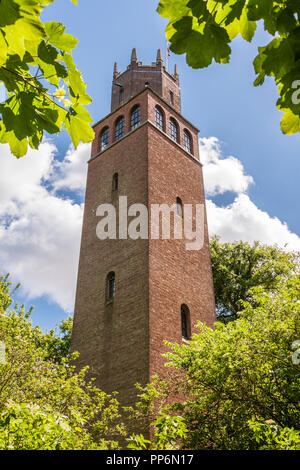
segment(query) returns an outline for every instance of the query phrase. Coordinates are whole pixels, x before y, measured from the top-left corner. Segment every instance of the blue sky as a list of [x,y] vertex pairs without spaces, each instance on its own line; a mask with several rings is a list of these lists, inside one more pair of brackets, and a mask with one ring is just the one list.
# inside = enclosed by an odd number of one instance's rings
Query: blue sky
[[[169,66],[172,71],[175,63],[179,65],[183,115],[200,129],[203,163],[207,164],[206,177],[208,190],[211,233],[220,233],[224,239],[242,238],[251,240],[256,238],[266,242],[284,244],[284,238],[290,239],[293,247],[298,247],[300,224],[298,215],[300,159],[300,135],[284,136],[280,129],[281,113],[276,109],[277,89],[270,79],[262,87],[254,88],[253,83],[255,77],[252,63],[259,45],[265,45],[268,41],[266,34],[260,29],[254,42],[250,45],[238,37],[233,43],[232,59],[230,65],[213,65],[203,70],[193,70],[186,65],[184,56],[171,55]],[[13,177],[15,163],[3,167],[11,176],[10,195],[2,200],[0,187],[0,207],[7,207],[0,212],[0,261],[2,270],[11,272],[12,278],[25,286],[18,296],[28,306],[35,305],[34,321],[44,328],[52,327],[72,309],[77,261],[85,175],[85,162],[88,157],[89,147],[84,145],[76,154],[71,149],[66,157],[70,144],[69,136],[64,132],[44,145],[39,154],[44,163],[36,170],[35,155],[32,160],[36,173],[31,187],[25,188],[22,193],[33,199],[33,194],[40,194],[40,201],[44,198],[47,209],[53,204],[53,212],[35,225],[36,219],[33,205],[22,206],[21,198],[11,188],[19,186]],[[155,60],[157,48],[165,49],[164,29],[167,22],[156,13],[157,0],[100,2],[96,0],[80,0],[77,8],[68,0],[57,0],[42,13],[44,21],[53,20],[60,21],[67,26],[67,32],[74,34],[80,40],[74,54],[76,64],[83,74],[93,101],[89,109],[95,122],[109,113],[113,64],[117,60],[120,72],[128,65],[132,48],[137,47],[139,60],[147,64]],[[72,250],[64,260],[63,255],[67,250],[63,243],[64,236],[72,239]],[[70,223],[66,232],[60,229],[59,210]],[[240,230],[233,231],[224,223],[229,215]],[[42,252],[38,246],[41,235],[47,245]],[[8,150],[0,147],[4,163],[8,158]],[[20,237],[20,233],[28,234],[26,239]],[[46,195],[45,186],[50,188]]]

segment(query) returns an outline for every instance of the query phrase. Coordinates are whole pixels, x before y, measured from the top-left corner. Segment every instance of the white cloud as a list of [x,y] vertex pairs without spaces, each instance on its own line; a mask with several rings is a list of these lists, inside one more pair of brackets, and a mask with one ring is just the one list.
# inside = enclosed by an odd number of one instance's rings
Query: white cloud
[[31,298],[47,295],[50,299],[56,302],[65,310],[72,311],[74,301],[75,285],[77,273],[81,223],[82,219],[82,206],[73,204],[68,200],[59,199],[42,193],[38,199],[29,201],[20,207],[20,216],[6,227],[0,227],[0,242],[1,246],[0,261],[2,267],[13,274],[13,278],[19,280],[25,293]]
[[218,194],[222,194],[227,191],[231,191],[237,193],[245,192],[253,182],[253,178],[245,174],[243,166],[237,158],[230,156],[226,158],[222,158],[222,154],[220,142],[216,137],[200,138],[199,140],[200,158],[203,165],[203,170],[206,194],[213,196]]
[[223,157],[219,140],[215,137],[203,138],[199,140],[201,160],[203,164],[203,170],[206,193],[211,196],[222,194],[227,191],[231,191],[237,194],[233,203],[224,207],[217,206],[213,201],[209,200],[207,202],[208,226],[210,235],[218,235],[222,241],[228,241],[241,240],[250,242],[257,241],[271,245],[277,245],[288,250],[300,250],[300,237],[289,230],[287,224],[261,210],[250,200],[249,196],[245,193],[250,184],[254,182],[252,177],[245,174],[242,163],[236,158],[231,156],[223,159]]
[[287,224],[282,222],[277,217],[271,217],[268,213],[261,210],[252,202],[246,194],[241,194],[237,196],[232,204],[225,207],[219,207],[210,200],[207,201],[208,224],[210,235],[218,234],[223,242],[229,241],[240,240],[251,242],[258,241],[270,245],[277,245],[290,251],[296,250],[300,250],[300,238],[289,230]]
[[53,181],[53,185],[56,190],[62,189],[77,190],[83,191],[85,189],[87,166],[87,160],[89,159],[91,146],[90,144],[86,144],[80,143],[76,150],[73,148],[69,149],[63,161],[56,163],[56,172],[55,177]]
[[52,169],[54,156],[57,149],[52,144],[45,142],[40,147],[39,151],[30,150],[25,157],[18,159],[10,155],[9,145],[0,145],[0,161],[1,165],[0,180],[0,216],[4,214],[18,214],[18,205],[23,202],[34,199],[39,196],[42,189],[41,183],[49,177]]
[[73,164],[79,154],[83,157],[86,165],[89,149],[85,148],[86,155],[81,149],[75,151],[75,158],[70,150],[63,162],[57,165],[54,156],[57,150],[52,144],[45,142],[40,145],[39,151],[30,150],[23,159],[18,160],[10,155],[9,147],[5,145],[0,145],[0,159],[1,163],[0,182],[0,263],[1,269],[11,272],[14,279],[20,281],[24,292],[31,298],[47,295],[50,299],[56,302],[65,310],[72,311],[74,303],[83,208],[83,204],[77,204],[70,199],[55,196],[50,183],[56,180],[55,176],[59,170],[59,181],[68,180],[72,189],[84,187],[85,181],[85,168],[82,167],[81,183],[79,177],[78,164]]

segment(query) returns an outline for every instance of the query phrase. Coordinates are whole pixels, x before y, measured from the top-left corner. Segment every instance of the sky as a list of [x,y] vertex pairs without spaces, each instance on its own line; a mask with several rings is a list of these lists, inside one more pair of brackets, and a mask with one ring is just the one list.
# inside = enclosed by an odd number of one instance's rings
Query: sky
[[[281,133],[280,126],[281,113],[276,109],[277,90],[271,79],[259,88],[252,87],[255,76],[252,63],[258,48],[270,40],[260,27],[253,43],[249,44],[238,37],[232,44],[232,59],[229,65],[215,64],[204,70],[194,70],[186,65],[184,56],[171,55],[169,63],[170,72],[178,63],[182,96],[182,114],[200,129],[199,142],[206,190],[208,219],[210,235],[217,234],[225,241],[242,240],[276,244],[289,250],[300,250],[300,224],[298,215],[300,159],[300,135],[286,136]],[[75,151],[66,132],[55,136],[47,136],[38,151],[31,150],[20,161],[11,156],[7,145],[0,145],[0,270],[10,272],[13,283],[22,282],[16,297],[21,302],[25,302],[27,308],[34,306],[33,321],[44,329],[50,328],[73,312],[82,221],[86,172],[90,151],[90,144],[81,144]],[[94,100],[88,108],[95,122],[110,113],[110,100],[113,65],[116,60],[120,71],[125,70],[129,62],[132,48],[136,47],[139,60],[146,64],[153,62],[160,47],[165,55],[166,44],[164,31],[167,21],[156,14],[157,0],[134,0],[107,2],[96,0],[80,0],[77,7],[68,0],[57,0],[44,11],[42,19],[59,21],[66,25],[67,31],[78,38],[79,43],[74,53],[75,61],[87,84],[87,90]],[[4,98],[0,87],[0,101]]]

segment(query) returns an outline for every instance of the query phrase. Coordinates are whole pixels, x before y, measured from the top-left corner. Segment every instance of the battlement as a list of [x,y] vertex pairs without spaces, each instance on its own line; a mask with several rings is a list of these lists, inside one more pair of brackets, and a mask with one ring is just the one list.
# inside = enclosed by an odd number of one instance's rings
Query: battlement
[[111,110],[112,112],[125,102],[132,98],[138,93],[148,86],[155,91],[178,112],[181,113],[181,96],[179,82],[179,77],[177,65],[175,65],[174,74],[169,73],[164,65],[162,54],[160,48],[157,52],[156,62],[154,62],[150,65],[143,65],[143,63],[138,61],[136,49],[132,49],[131,61],[126,70],[119,73],[117,63],[115,63],[114,68],[112,89]]

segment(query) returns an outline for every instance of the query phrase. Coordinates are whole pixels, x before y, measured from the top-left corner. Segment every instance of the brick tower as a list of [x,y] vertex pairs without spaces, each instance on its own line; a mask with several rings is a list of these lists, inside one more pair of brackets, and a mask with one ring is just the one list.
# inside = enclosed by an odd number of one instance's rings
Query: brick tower
[[134,48],[131,58],[131,63],[123,73],[119,73],[115,63],[112,88],[111,113],[94,125],[95,135],[88,167],[85,206],[76,298],[72,347],[80,352],[80,364],[89,365],[98,386],[108,392],[118,390],[120,402],[125,405],[133,404],[136,394],[134,383],[147,383],[155,372],[164,377],[166,369],[161,354],[165,351],[164,340],[179,342],[186,341],[195,330],[195,325],[199,320],[212,326],[215,320],[214,296],[206,217],[204,211],[204,244],[200,250],[186,250],[186,239],[164,239],[142,238],[132,239],[121,233],[114,239],[99,240],[96,234],[96,228],[100,218],[96,215],[99,204],[113,204],[116,208],[118,222],[120,196],[127,196],[128,207],[133,204],[143,204],[149,209],[154,204],[176,204],[177,210],[173,217],[181,217],[186,204],[205,204],[202,170],[198,147],[198,130],[181,115],[181,102],[178,71],[176,65],[173,76],[165,69],[160,49],[155,63],[147,67],[139,62]]

